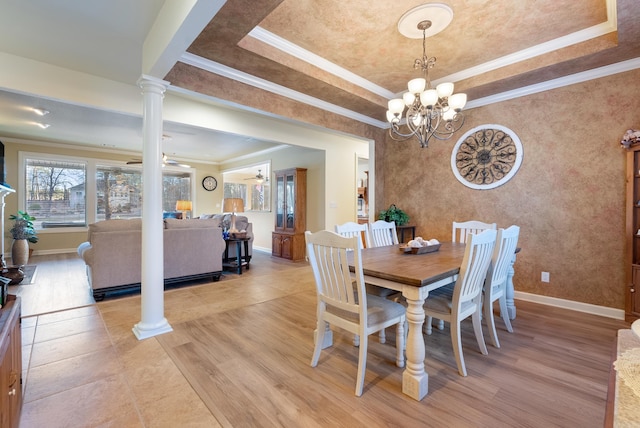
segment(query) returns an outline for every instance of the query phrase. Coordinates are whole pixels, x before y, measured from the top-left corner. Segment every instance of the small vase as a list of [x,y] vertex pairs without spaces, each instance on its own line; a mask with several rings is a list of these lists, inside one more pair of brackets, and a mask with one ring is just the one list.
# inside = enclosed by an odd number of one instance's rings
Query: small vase
[[29,249],[28,240],[24,239],[13,240],[11,251],[12,257],[12,265],[19,266],[26,265],[29,259]]

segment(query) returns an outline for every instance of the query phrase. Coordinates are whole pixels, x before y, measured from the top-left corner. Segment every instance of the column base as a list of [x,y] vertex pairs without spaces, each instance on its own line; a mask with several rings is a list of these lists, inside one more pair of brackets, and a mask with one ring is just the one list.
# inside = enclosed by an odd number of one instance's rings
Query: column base
[[164,317],[161,322],[151,325],[141,322],[135,325],[132,330],[137,339],[141,340],[155,336],[173,331],[172,327]]
[[418,401],[422,400],[426,396],[428,392],[428,375],[426,372],[418,377],[411,375],[406,369],[403,373],[402,386],[402,392],[412,398]]

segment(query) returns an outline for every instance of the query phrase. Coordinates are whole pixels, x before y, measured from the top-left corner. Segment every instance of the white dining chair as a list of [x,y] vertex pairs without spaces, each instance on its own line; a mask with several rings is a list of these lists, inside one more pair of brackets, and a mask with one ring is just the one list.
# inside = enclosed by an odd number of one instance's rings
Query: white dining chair
[[[341,236],[348,237],[357,236],[359,239],[359,245],[361,249],[366,246],[367,248],[371,247],[368,223],[359,224],[354,222],[347,222],[340,225],[335,225],[335,232]],[[382,297],[387,297],[398,294],[392,290],[387,289],[373,285],[367,283],[366,288],[368,293]],[[379,339],[380,343],[386,343],[386,332],[382,329],[379,333]],[[359,336],[356,335],[353,342],[355,346],[359,346],[360,341]]]
[[360,248],[370,247],[368,225],[367,223],[360,224],[353,222],[347,222],[339,225],[335,225],[335,232],[344,237],[358,236],[359,240]]
[[[314,233],[307,231],[305,235],[308,255],[315,279],[317,295],[317,323],[314,335],[314,350],[311,364],[312,368],[317,365],[324,342],[325,333],[329,324],[341,328],[364,338],[360,343],[355,396],[362,396],[365,375],[368,341],[368,336],[396,324],[396,365],[404,368],[404,340],[405,308],[400,303],[366,293],[361,260],[361,251],[358,240],[354,237],[347,238],[330,231],[321,231]],[[355,276],[350,271],[348,257],[352,253]]]
[[[465,243],[470,234],[478,234],[486,230],[497,230],[497,223],[486,223],[474,220],[462,222],[452,222],[452,242]],[[443,320],[437,320],[437,327],[440,331],[444,329],[444,324]],[[453,284],[449,286],[451,288]]]
[[397,245],[399,244],[395,222],[393,221],[389,222],[382,220],[378,220],[369,224],[369,241],[371,246],[374,247]]
[[469,221],[461,222],[453,222],[452,227],[452,242],[465,243],[468,236],[470,233],[476,234],[480,233],[488,229],[497,230],[497,223],[485,223],[480,221],[472,220]]
[[492,343],[496,348],[500,348],[499,341],[497,335],[493,310],[493,304],[496,300],[499,301],[500,313],[508,332],[512,333],[513,329],[508,315],[506,303],[506,286],[508,273],[518,242],[520,227],[513,225],[506,229],[499,229],[497,234],[496,243],[492,257],[492,261],[487,272],[483,288],[483,312],[488,328]]
[[425,313],[427,317],[426,330],[427,336],[432,333],[431,323],[433,318],[437,318],[449,322],[450,326],[452,345],[460,376],[467,376],[466,368],[462,351],[460,326],[461,328],[461,321],[471,316],[477,342],[482,354],[488,354],[482,331],[481,319],[482,307],[482,288],[495,246],[497,232],[493,230],[487,230],[479,234],[472,234],[468,237],[464,256],[457,279],[453,288],[445,288],[434,291],[427,298],[424,305]]

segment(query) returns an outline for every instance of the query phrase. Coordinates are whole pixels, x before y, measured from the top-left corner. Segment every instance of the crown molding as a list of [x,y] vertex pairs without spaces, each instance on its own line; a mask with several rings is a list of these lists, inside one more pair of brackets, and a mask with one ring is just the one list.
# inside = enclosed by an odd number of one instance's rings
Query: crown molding
[[221,64],[189,53],[184,53],[179,60],[181,62],[224,77],[300,102],[367,124],[378,127],[384,127],[385,122],[374,119],[370,117],[319,99],[268,81]]
[[517,98],[578,83],[580,83],[640,68],[640,58],[635,58],[629,60],[570,75],[528,86],[482,98],[469,101],[465,107],[465,110],[471,109]]
[[263,27],[256,26],[248,35],[285,53],[295,57],[320,69],[328,72],[348,82],[375,94],[389,99],[396,97],[393,92],[380,86],[321,57],[264,29]]

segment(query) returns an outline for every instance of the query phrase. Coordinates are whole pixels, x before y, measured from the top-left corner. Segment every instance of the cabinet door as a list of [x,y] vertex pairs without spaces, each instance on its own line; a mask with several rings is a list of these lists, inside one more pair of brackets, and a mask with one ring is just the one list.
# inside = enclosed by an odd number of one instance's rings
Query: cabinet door
[[633,266],[632,277],[633,282],[631,286],[630,292],[630,296],[632,307],[631,309],[632,313],[637,315],[640,314],[640,266]]
[[293,246],[292,237],[290,236],[283,236],[282,239],[281,256],[282,258],[291,259],[293,258]]
[[11,422],[11,427],[18,427],[22,400],[22,352],[21,329],[18,312],[12,322],[13,323],[10,341],[11,345],[10,348],[12,364],[9,376],[9,394]]
[[293,232],[295,227],[296,207],[296,200],[295,195],[296,193],[295,184],[296,186],[294,173],[290,173],[285,176],[285,194],[286,216],[286,223],[285,230]]
[[12,356],[11,349],[9,349],[9,340],[5,339],[0,347],[0,427],[11,427],[11,401],[12,397],[9,393],[11,389],[9,386],[10,384],[10,376],[12,369]]
[[274,256],[281,257],[282,255],[282,236],[277,234],[273,234],[272,237],[272,255]]
[[285,198],[284,175],[276,175],[276,217],[275,230],[284,230],[285,224]]

